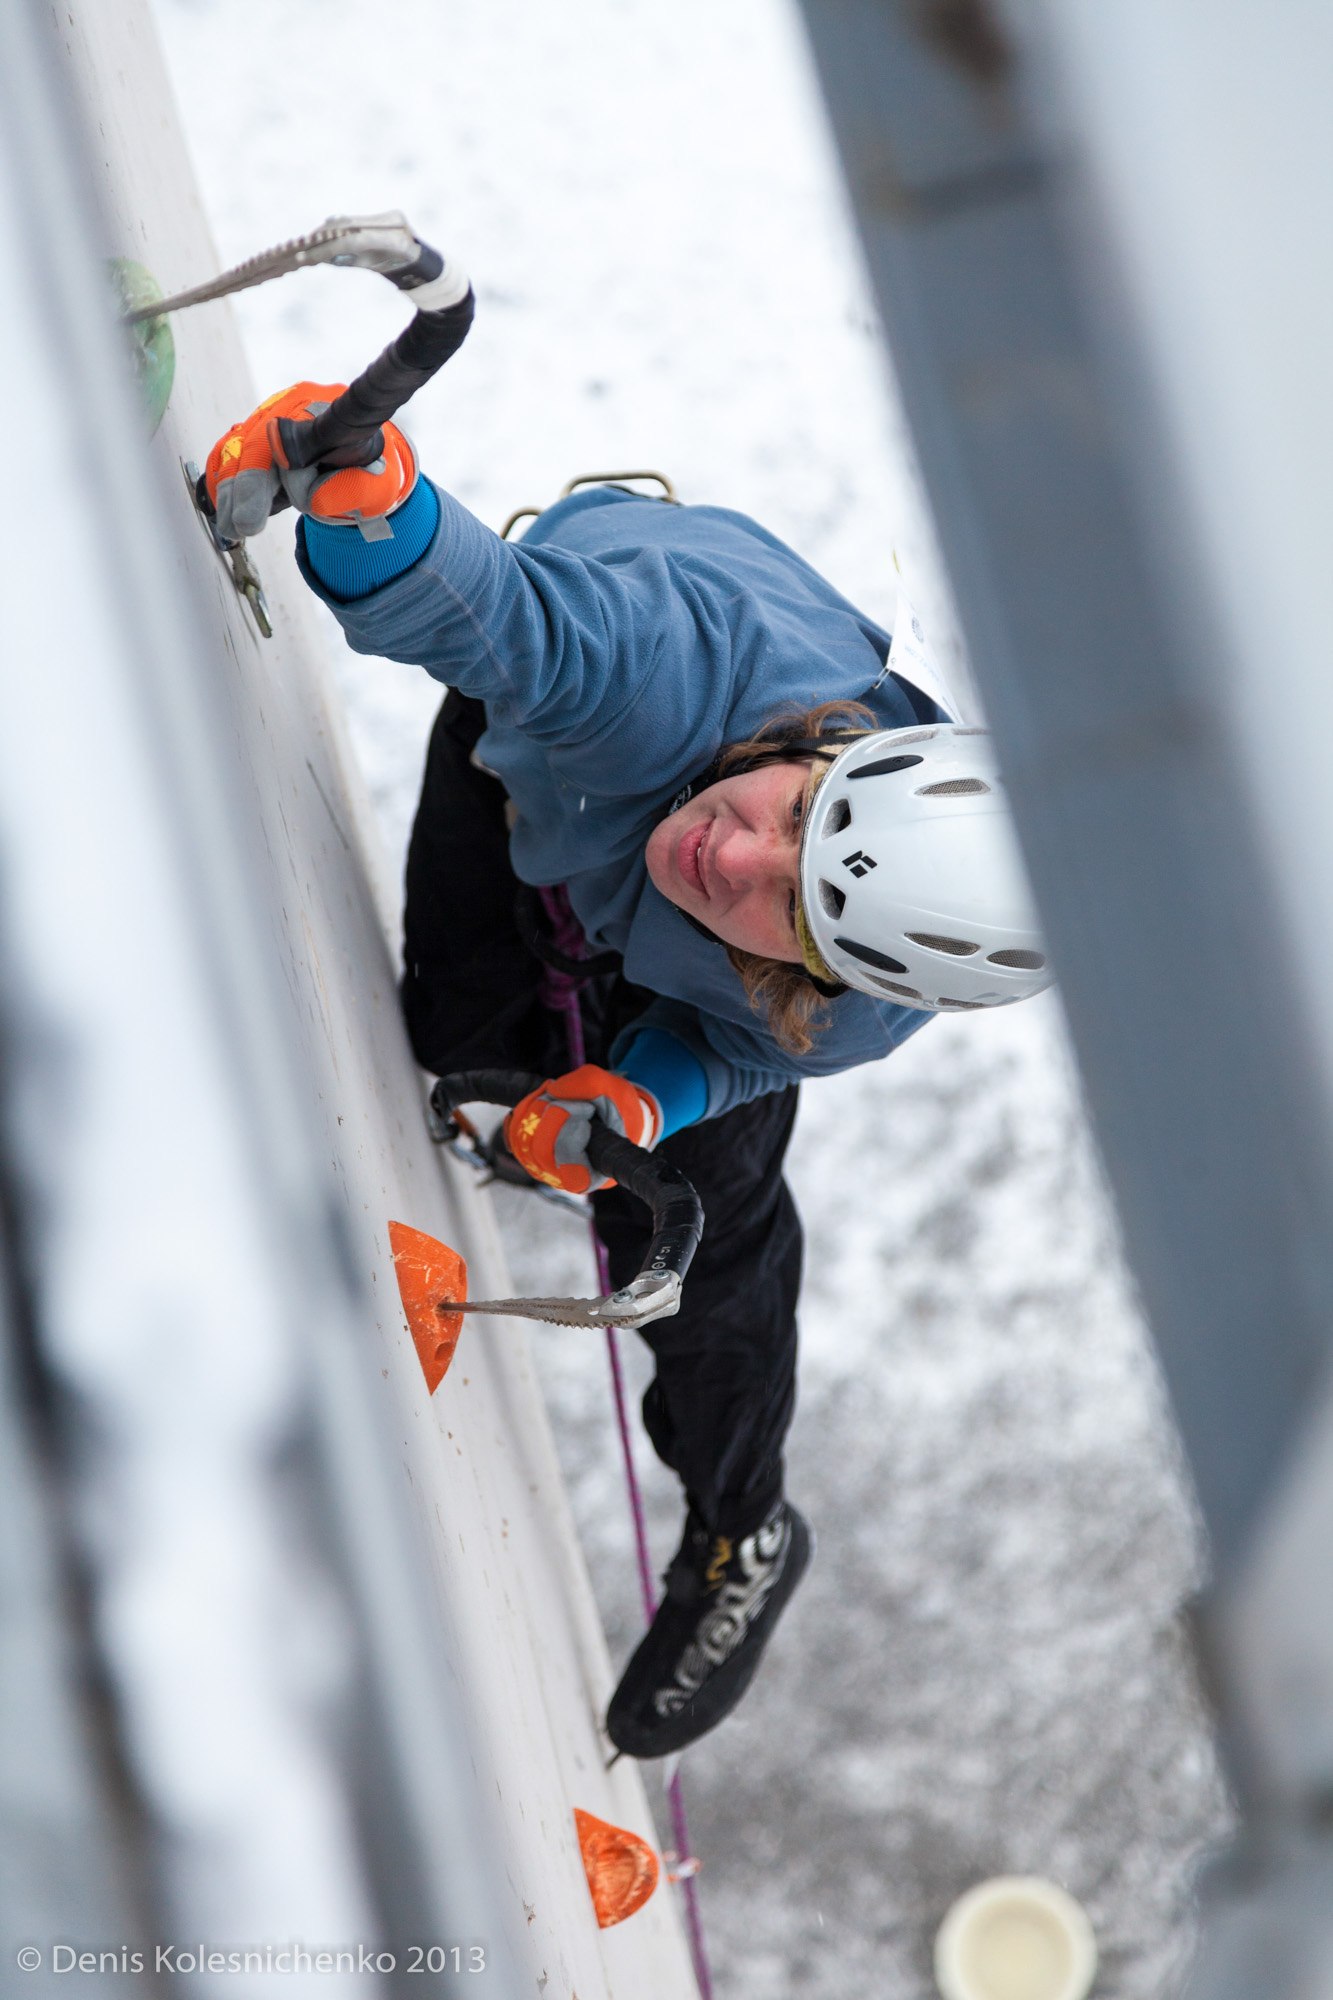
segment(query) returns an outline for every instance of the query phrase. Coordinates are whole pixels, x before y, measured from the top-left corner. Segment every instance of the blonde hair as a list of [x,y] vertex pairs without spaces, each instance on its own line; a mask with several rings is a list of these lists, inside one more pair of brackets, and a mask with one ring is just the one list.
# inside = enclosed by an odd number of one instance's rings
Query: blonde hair
[[[813,984],[803,965],[753,954],[727,943],[727,957],[739,977],[753,1011],[764,1016],[767,1028],[782,1049],[792,1055],[806,1055],[829,1022],[829,998]],[[846,741],[877,726],[873,711],[861,702],[847,700],[825,702],[809,710],[775,718],[748,741],[726,747],[717,763],[721,778],[759,758],[774,762],[774,752],[791,745],[791,761],[809,761],[809,743],[825,738],[831,755]]]

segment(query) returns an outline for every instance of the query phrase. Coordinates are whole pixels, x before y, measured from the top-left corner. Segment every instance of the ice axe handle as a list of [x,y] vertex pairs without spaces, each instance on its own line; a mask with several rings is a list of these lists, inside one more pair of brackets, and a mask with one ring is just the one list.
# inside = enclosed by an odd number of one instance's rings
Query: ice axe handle
[[476,304],[470,287],[462,301],[437,312],[417,312],[405,330],[318,416],[309,421],[279,420],[279,432],[290,467],[299,470],[316,464],[342,466],[373,463],[383,452],[382,426],[459,349],[471,325]]
[[[673,1274],[683,1280],[702,1235],[704,1220],[702,1205],[692,1183],[668,1159],[641,1148],[614,1132],[594,1113],[586,1151],[593,1166],[641,1199],[651,1210],[653,1233],[649,1251],[640,1275]],[[439,1079],[432,1090],[432,1105],[446,1121],[462,1103],[492,1103],[512,1107],[545,1081],[535,1074],[506,1070],[478,1070],[452,1073]]]

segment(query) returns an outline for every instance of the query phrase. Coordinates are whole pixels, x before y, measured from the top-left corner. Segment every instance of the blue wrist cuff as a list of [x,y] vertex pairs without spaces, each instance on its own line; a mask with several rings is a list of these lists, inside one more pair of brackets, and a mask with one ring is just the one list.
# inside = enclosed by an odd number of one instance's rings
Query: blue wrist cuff
[[704,1069],[692,1052],[675,1036],[663,1030],[650,1028],[636,1034],[616,1066],[619,1072],[652,1093],[661,1108],[664,1122],[661,1138],[699,1121],[706,1113],[708,1098],[707,1078]]
[[304,515],[299,526],[309,564],[331,596],[346,603],[369,595],[415,564],[431,544],[439,521],[441,505],[434,489],[427,480],[420,478],[405,502],[386,518],[392,536],[367,542],[356,527],[330,525]]

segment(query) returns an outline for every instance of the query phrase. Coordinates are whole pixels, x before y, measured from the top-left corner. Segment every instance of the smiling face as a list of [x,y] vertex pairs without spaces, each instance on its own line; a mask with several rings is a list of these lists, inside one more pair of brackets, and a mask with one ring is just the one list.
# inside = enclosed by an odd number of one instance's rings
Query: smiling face
[[802,957],[795,929],[801,829],[810,777],[809,761],[773,763],[714,783],[653,829],[645,853],[649,876],[662,895],[728,943],[760,956],[798,964]]

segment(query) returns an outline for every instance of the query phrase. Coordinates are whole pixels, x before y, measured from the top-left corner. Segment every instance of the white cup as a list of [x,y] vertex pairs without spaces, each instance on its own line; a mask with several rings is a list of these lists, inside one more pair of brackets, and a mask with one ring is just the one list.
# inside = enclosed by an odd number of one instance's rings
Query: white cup
[[1086,2000],[1096,1974],[1097,1954],[1093,1930],[1081,1906],[1063,1889],[1039,1877],[997,1877],[968,1890],[949,1910],[936,1937],[935,1975],[943,2000]]

